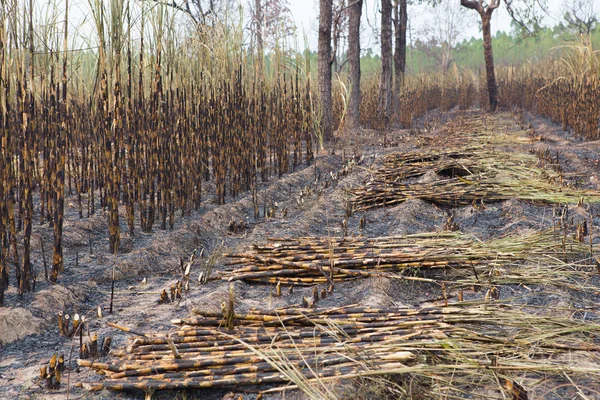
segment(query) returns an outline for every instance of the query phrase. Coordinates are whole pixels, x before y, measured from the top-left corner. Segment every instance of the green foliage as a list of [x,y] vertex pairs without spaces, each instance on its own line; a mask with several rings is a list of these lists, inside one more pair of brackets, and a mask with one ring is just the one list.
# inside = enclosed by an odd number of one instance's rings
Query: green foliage
[[[497,66],[520,65],[531,62],[536,62],[541,60],[561,58],[563,51],[563,46],[567,43],[572,42],[576,36],[569,30],[562,25],[551,28],[541,28],[537,35],[525,37],[521,35],[519,30],[515,28],[512,33],[498,32],[493,39],[494,60]],[[462,42],[457,46],[455,59],[457,66],[462,68],[479,69],[484,67],[483,52],[483,40],[471,38]],[[596,47],[600,44],[600,30],[596,29],[592,34],[592,41]]]

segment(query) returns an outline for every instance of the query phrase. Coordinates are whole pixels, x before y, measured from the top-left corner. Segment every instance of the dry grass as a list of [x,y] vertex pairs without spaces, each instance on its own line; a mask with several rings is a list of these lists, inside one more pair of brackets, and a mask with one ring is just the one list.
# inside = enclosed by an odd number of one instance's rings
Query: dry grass
[[565,55],[560,60],[516,67],[499,68],[498,79],[500,90],[500,105],[507,108],[518,107],[548,118],[562,125],[563,129],[570,129],[575,134],[588,140],[598,140],[600,136],[600,53],[593,49],[591,41],[583,35],[579,41],[565,46]]

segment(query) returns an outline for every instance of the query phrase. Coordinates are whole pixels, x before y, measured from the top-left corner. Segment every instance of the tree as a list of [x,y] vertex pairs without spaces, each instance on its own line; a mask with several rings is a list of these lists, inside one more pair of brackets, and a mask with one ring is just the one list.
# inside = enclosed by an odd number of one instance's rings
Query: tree
[[[394,87],[395,98],[399,96],[403,78],[406,67],[407,29],[408,21],[408,4],[415,4],[415,1],[399,0],[394,0],[394,20],[393,18],[394,28],[395,48],[394,52],[395,88]],[[419,5],[424,2],[432,6],[436,6],[441,0],[418,0]]]
[[333,139],[332,116],[332,73],[331,69],[332,63],[331,33],[332,27],[332,0],[320,0],[319,14],[318,57],[318,73],[321,108],[322,112],[321,123],[324,141],[329,141]]
[[185,13],[193,20],[196,25],[214,25],[214,22],[227,13],[232,7],[234,3],[233,0],[169,0],[165,1],[161,0],[152,0],[157,3],[162,3]]
[[263,4],[261,7],[263,20],[262,24],[264,37],[263,38],[269,48],[274,49],[281,40],[284,40],[294,36],[296,32],[296,27],[292,19],[288,4],[288,0],[263,0]]
[[256,49],[259,55],[259,69],[262,70],[262,57],[265,48],[273,50],[282,42],[296,34],[296,27],[292,19],[291,13],[288,6],[289,0],[250,0],[250,4],[249,9],[251,17],[250,31],[253,45]]
[[394,22],[395,44],[394,62],[395,74],[395,88],[394,92],[396,96],[399,96],[402,83],[403,76],[405,72],[406,64],[406,34],[408,18],[407,9],[407,0],[395,0],[394,7],[395,15]]
[[333,50],[332,48],[333,66],[334,70],[337,74],[341,71],[348,60],[343,58],[343,53],[344,47],[343,42],[346,38],[344,32],[348,31],[348,19],[349,15],[348,10],[351,5],[346,6],[346,0],[334,0],[333,4],[332,27]]
[[594,11],[594,2],[589,0],[572,0],[569,2],[564,4],[564,18],[570,28],[574,29],[577,33],[589,36],[594,28],[595,24],[598,22],[598,18]]
[[351,0],[349,7],[348,52],[349,80],[350,82],[350,95],[348,111],[347,127],[353,130],[358,128],[360,124],[360,79],[361,75],[360,64],[360,23],[362,12],[363,0]]
[[494,11],[496,9],[500,6],[502,0],[491,0],[487,3],[484,3],[484,0],[461,0],[461,5],[464,7],[475,10],[478,12],[481,18],[482,26],[484,50],[484,56],[486,72],[486,76],[489,100],[489,107],[491,111],[495,111],[497,107],[497,100],[498,94],[495,76],[494,64],[492,48],[491,23],[491,18]]
[[505,0],[506,8],[513,22],[521,28],[521,36],[526,37],[528,36],[537,35],[542,28],[542,21],[545,15],[548,15],[546,0]]
[[255,40],[256,46],[256,50],[258,54],[258,70],[260,71],[260,75],[262,75],[263,68],[264,46],[264,35],[263,22],[264,18],[262,0],[254,0],[254,7],[251,6],[251,11],[252,19],[251,30],[252,36]]
[[387,128],[391,115],[392,91],[392,4],[391,0],[382,0],[381,19],[381,72],[379,90],[379,111]]
[[427,38],[427,42],[423,42],[423,51],[435,60],[442,72],[447,72],[454,59],[454,52],[466,28],[470,25],[465,17],[465,13],[461,11],[460,5],[454,2],[445,7],[435,7],[431,8],[431,18],[423,29],[423,36]]

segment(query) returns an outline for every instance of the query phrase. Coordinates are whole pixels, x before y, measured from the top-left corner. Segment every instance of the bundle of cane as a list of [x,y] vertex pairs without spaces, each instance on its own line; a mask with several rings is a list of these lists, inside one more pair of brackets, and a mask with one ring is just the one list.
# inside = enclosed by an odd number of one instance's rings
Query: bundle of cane
[[[209,312],[195,309],[196,316],[172,321],[178,327],[175,331],[137,337],[126,349],[111,352],[117,359],[103,363],[79,359],[79,364],[96,370],[105,376],[104,380],[81,384],[91,390],[141,390],[205,388],[231,388],[242,385],[275,384],[299,387],[305,390],[323,382],[386,374],[404,374],[453,381],[457,385],[451,390],[497,390],[497,373],[501,371],[505,379],[516,373],[524,379],[542,372],[547,376],[600,376],[600,366],[590,358],[585,365],[575,361],[582,356],[589,357],[600,348],[590,337],[600,333],[600,325],[529,314],[520,308],[485,304],[441,307],[407,308],[378,308],[354,306],[316,309],[295,308],[268,310],[253,309],[233,315],[233,328],[227,326],[228,312]],[[567,351],[573,357],[558,364],[553,360]]]
[[377,238],[321,237],[287,238],[270,238],[266,245],[254,245],[251,251],[227,254],[226,268],[214,276],[227,280],[242,280],[278,284],[314,284],[373,276],[395,276],[400,273],[422,269],[459,271],[460,270],[475,271],[475,275],[484,274],[494,268],[510,266],[520,262],[534,263],[560,267],[570,260],[575,260],[589,254],[589,246],[564,235],[563,230],[549,230],[509,236],[484,242],[474,237],[457,232],[429,233]]

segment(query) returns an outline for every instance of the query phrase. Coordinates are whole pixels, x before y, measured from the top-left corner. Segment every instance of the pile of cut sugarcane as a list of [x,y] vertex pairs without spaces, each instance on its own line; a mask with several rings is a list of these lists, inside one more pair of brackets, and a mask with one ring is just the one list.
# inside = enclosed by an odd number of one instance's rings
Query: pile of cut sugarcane
[[[78,365],[95,369],[106,377],[102,381],[81,384],[90,390],[143,390],[149,392],[156,390],[202,388],[229,388],[256,384],[298,385],[327,381],[388,373],[415,374],[430,377],[453,377],[458,389],[463,381],[469,385],[493,385],[498,372],[503,377],[528,371],[560,374],[585,373],[594,376],[600,375],[600,366],[591,363],[581,366],[574,362],[563,362],[559,365],[552,359],[564,352],[599,352],[600,348],[586,337],[600,334],[600,326],[567,320],[529,315],[518,309],[487,304],[486,305],[413,308],[369,308],[354,306],[324,309],[296,308],[265,310],[251,310],[244,314],[195,310],[195,317],[171,321],[179,327],[175,332],[143,335],[133,340],[126,350],[112,350],[115,359],[105,363],[79,359]],[[480,334],[472,330],[475,325],[479,326]]]
[[559,229],[501,238],[485,242],[459,232],[428,233],[376,238],[352,237],[334,237],[270,238],[267,245],[255,245],[251,251],[227,254],[226,267],[214,275],[225,280],[242,280],[273,284],[311,285],[369,276],[389,276],[415,269],[446,269],[455,270],[467,268],[480,274],[492,268],[525,261],[533,263],[557,266],[589,254],[590,247],[574,239]]
[[[372,179],[364,186],[349,191],[356,211],[362,211],[377,207],[399,204],[410,198],[416,198],[440,204],[453,206],[468,205],[481,200],[488,202],[507,200],[512,198],[549,203],[577,203],[581,201],[600,203],[600,192],[573,188],[563,183],[563,175],[546,165],[541,165],[540,159],[532,155],[486,150],[479,148],[451,149],[438,152],[393,154],[387,156],[382,167],[374,173]],[[440,176],[439,180],[423,182],[410,182],[405,180],[423,175],[431,170]]]
[[465,148],[452,148],[440,150],[429,150],[425,153],[417,151],[402,153],[394,153],[385,157],[383,167],[375,172],[375,179],[384,181],[393,182],[421,176],[430,170],[447,177],[470,175],[483,171],[487,168],[509,165],[515,167],[526,165],[534,165],[538,162],[536,157],[528,154],[511,154],[487,150],[482,146],[473,145]]
[[[384,343],[395,340],[425,340],[444,339],[453,328],[443,322],[444,316],[464,312],[459,309],[426,308],[421,310],[401,309],[381,309],[350,307],[320,310],[299,308],[272,310],[253,310],[245,314],[235,314],[229,322],[227,312],[206,312],[195,310],[197,317],[171,321],[181,327],[176,332],[169,334],[148,335],[134,340],[127,350],[112,352],[120,359],[110,363],[103,363],[79,360],[79,365],[96,369],[106,375],[107,379],[99,383],[84,385],[91,390],[111,389],[122,390],[143,389],[171,389],[221,387],[267,383],[287,383],[292,381],[284,368],[292,369],[306,378],[321,378],[384,368],[391,369],[401,368],[416,357],[412,352],[386,347]],[[233,329],[227,329],[228,323],[233,323]]]

